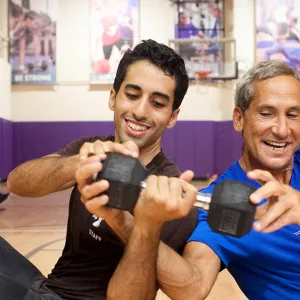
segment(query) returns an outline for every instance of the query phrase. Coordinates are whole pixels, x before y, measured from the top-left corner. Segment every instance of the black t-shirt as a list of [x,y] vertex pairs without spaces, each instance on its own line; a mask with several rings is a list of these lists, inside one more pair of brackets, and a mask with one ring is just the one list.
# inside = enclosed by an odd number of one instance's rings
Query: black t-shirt
[[[89,300],[87,299],[99,300],[106,299],[106,293],[109,281],[113,274],[123,254],[124,246],[121,241],[110,228],[103,219],[89,213],[80,200],[80,194],[75,185],[71,194],[69,206],[69,214],[67,228],[66,243],[62,254],[51,273],[46,280],[45,285],[64,299]],[[197,224],[198,212],[195,207],[186,218],[166,223],[162,229],[161,240],[174,249],[179,253],[181,253],[187,240],[193,231]],[[178,177],[181,173],[175,164],[160,151],[146,167],[150,174],[161,175],[165,175],[169,177]],[[114,140],[113,136],[99,137],[87,137],[74,141],[58,152],[61,156],[69,156],[78,154],[80,148],[84,142],[88,142]]]

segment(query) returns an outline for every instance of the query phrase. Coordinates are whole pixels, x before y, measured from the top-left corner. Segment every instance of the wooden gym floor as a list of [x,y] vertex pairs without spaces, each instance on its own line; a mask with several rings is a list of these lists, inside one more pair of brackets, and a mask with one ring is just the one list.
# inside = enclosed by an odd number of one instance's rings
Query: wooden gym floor
[[[4,238],[22,254],[28,258],[43,274],[47,275],[54,266],[62,251],[65,239],[69,197],[71,190],[69,190],[36,199],[19,197],[13,194],[10,195],[7,201],[0,205],[0,209],[5,209],[0,211],[0,235]],[[214,287],[207,299],[210,300],[222,300],[226,299],[235,300],[243,300],[247,299],[243,294],[228,272],[224,269],[220,274]],[[169,298],[159,291],[156,300],[167,300]],[[5,193],[7,190],[5,183],[0,183],[0,192]],[[198,187],[206,186],[206,182],[195,181],[194,184]]]

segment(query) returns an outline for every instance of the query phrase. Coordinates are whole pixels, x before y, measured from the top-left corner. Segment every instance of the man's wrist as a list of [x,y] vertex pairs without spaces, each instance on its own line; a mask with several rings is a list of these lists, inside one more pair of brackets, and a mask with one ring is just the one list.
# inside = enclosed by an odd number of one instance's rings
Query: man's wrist
[[122,241],[125,244],[127,244],[130,234],[134,225],[134,219],[132,215],[128,212],[122,211],[121,210],[119,214],[114,216],[115,217],[106,217],[105,220],[106,222]]
[[138,231],[141,235],[146,236],[153,236],[160,235],[161,230],[163,226],[163,222],[158,222],[157,220],[145,219],[143,220],[135,220],[134,229]]

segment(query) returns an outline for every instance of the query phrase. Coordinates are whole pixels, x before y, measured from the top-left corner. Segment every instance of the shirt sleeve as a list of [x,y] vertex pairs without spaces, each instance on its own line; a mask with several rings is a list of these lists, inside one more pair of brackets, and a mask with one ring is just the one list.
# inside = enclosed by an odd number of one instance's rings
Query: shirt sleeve
[[300,147],[295,154],[294,159],[295,157],[295,162],[296,164],[300,165]]

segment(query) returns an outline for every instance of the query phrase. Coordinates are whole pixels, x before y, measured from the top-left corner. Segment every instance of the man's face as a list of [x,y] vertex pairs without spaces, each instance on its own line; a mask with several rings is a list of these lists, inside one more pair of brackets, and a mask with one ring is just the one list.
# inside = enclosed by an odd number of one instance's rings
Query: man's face
[[179,17],[179,21],[181,25],[186,25],[187,23],[187,16],[183,13],[181,13]]
[[149,149],[160,143],[163,132],[166,128],[172,128],[175,124],[178,116],[179,108],[172,113],[172,108],[174,100],[175,83],[175,79],[167,75],[161,70],[145,60],[136,62],[129,67],[125,78],[121,86],[119,91],[116,96],[114,89],[111,92],[109,104],[110,109],[114,111],[114,117],[116,136],[116,141],[122,143],[128,140],[132,140],[139,146],[140,150]]
[[239,108],[235,108],[233,115],[235,130],[243,132],[243,157],[245,161],[249,163],[251,167],[265,169],[271,171],[282,171],[291,167],[293,163],[293,157],[300,144],[300,82],[291,76],[283,75],[261,81],[254,82],[255,95],[244,115],[241,112]]

